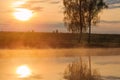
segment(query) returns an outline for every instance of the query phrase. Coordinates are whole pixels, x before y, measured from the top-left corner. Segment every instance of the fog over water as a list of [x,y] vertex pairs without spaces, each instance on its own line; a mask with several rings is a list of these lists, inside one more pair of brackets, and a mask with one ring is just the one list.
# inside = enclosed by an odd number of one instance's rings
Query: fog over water
[[[88,58],[87,53],[89,53],[89,49],[53,49],[46,49],[42,50],[0,50],[0,55],[2,56],[0,59],[0,76],[0,80],[19,80],[17,75],[16,72],[16,68],[22,65],[28,65],[32,72],[32,75],[27,79],[34,80],[58,80],[62,79],[63,73],[68,64],[72,62],[77,61],[79,60],[79,56],[82,55],[82,58],[84,62],[88,63]],[[90,49],[90,51],[93,51],[93,55],[91,52],[92,58],[92,69],[97,69],[100,73],[103,79],[104,78],[106,80],[119,80],[120,78],[120,58],[120,49],[118,48],[115,48],[111,49]],[[22,80],[24,80],[25,79],[19,79]],[[103,54],[104,51],[104,56]],[[98,51],[98,55],[97,53]],[[108,53],[109,51],[109,55]],[[116,54],[113,54],[114,53]]]

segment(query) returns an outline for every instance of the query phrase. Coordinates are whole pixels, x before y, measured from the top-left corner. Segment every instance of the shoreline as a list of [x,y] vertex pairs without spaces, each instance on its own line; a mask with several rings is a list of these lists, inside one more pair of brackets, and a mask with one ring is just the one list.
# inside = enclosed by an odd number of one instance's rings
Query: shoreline
[[88,55],[95,56],[120,56],[120,48],[95,48],[89,49],[91,48],[87,49],[89,48],[79,48],[73,49],[74,48],[70,49],[26,49],[28,50],[24,49],[16,49],[12,50],[8,49],[1,50],[0,48],[0,58],[36,58],[51,57],[71,57],[86,56],[90,56]]
[[116,34],[91,34],[91,42],[92,43],[88,44],[88,34],[83,34],[83,39],[82,37],[81,43],[78,43],[78,34],[66,33],[51,33],[43,32],[45,33],[39,32],[40,33],[34,32],[0,32],[0,49],[33,49],[31,48],[36,49],[46,49],[53,48],[57,49],[55,48],[61,49],[66,48],[70,49],[68,48],[83,48],[81,47],[88,48],[120,48],[120,35]]

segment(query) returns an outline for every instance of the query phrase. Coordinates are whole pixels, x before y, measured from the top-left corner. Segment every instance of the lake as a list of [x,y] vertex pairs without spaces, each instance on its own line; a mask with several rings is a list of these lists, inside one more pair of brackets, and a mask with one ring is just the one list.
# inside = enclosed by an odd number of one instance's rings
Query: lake
[[[83,61],[87,63],[88,63],[88,55],[91,55],[92,61],[92,69],[97,69],[100,73],[103,79],[106,80],[120,80],[120,48],[99,48],[95,48],[87,49],[81,48],[83,49],[50,49],[34,50],[36,49],[30,50],[0,50],[0,80],[62,80],[63,74],[68,64],[75,61],[78,61],[80,56],[82,56]],[[17,68],[24,65],[28,67],[29,67],[30,71],[31,71],[31,75],[29,77],[25,78],[20,78],[18,74],[16,72]]]

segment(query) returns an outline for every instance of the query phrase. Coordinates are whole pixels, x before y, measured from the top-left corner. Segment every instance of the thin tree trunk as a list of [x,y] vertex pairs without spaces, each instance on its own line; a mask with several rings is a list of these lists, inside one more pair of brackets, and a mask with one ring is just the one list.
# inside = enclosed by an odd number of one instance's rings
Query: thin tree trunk
[[90,46],[91,40],[91,19],[89,22],[89,28],[88,39],[88,43]]
[[82,37],[82,30],[81,28],[80,33],[77,34],[79,34],[79,38],[78,42],[81,43]]
[[90,45],[91,39],[91,2],[89,5],[89,10],[88,21],[89,21],[88,24],[89,29],[88,38],[88,45]]
[[79,17],[80,15],[80,32],[79,43],[81,43],[82,35],[82,0],[80,0],[79,4],[80,3],[79,9],[80,7]]

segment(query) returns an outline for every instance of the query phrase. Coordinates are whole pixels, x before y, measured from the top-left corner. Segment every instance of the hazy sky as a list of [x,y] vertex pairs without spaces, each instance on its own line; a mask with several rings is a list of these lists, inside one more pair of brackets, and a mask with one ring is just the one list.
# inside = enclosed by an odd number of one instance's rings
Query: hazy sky
[[[64,27],[63,20],[63,7],[62,0],[0,0],[0,30],[9,31],[32,31],[30,30],[38,31],[42,31],[42,32],[46,31],[50,31],[50,32],[57,29],[62,32],[67,31],[66,27]],[[109,4],[109,9],[105,10],[100,13],[101,19],[101,23],[100,23],[95,27],[93,27],[93,32],[100,33],[111,33],[120,34],[120,0],[105,0],[106,3]],[[32,10],[32,17],[27,21],[21,21],[15,18],[15,16],[13,15],[16,11],[17,8],[21,8],[30,10],[31,12]],[[21,3],[24,2],[24,4],[23,5],[19,5],[17,2]]]

